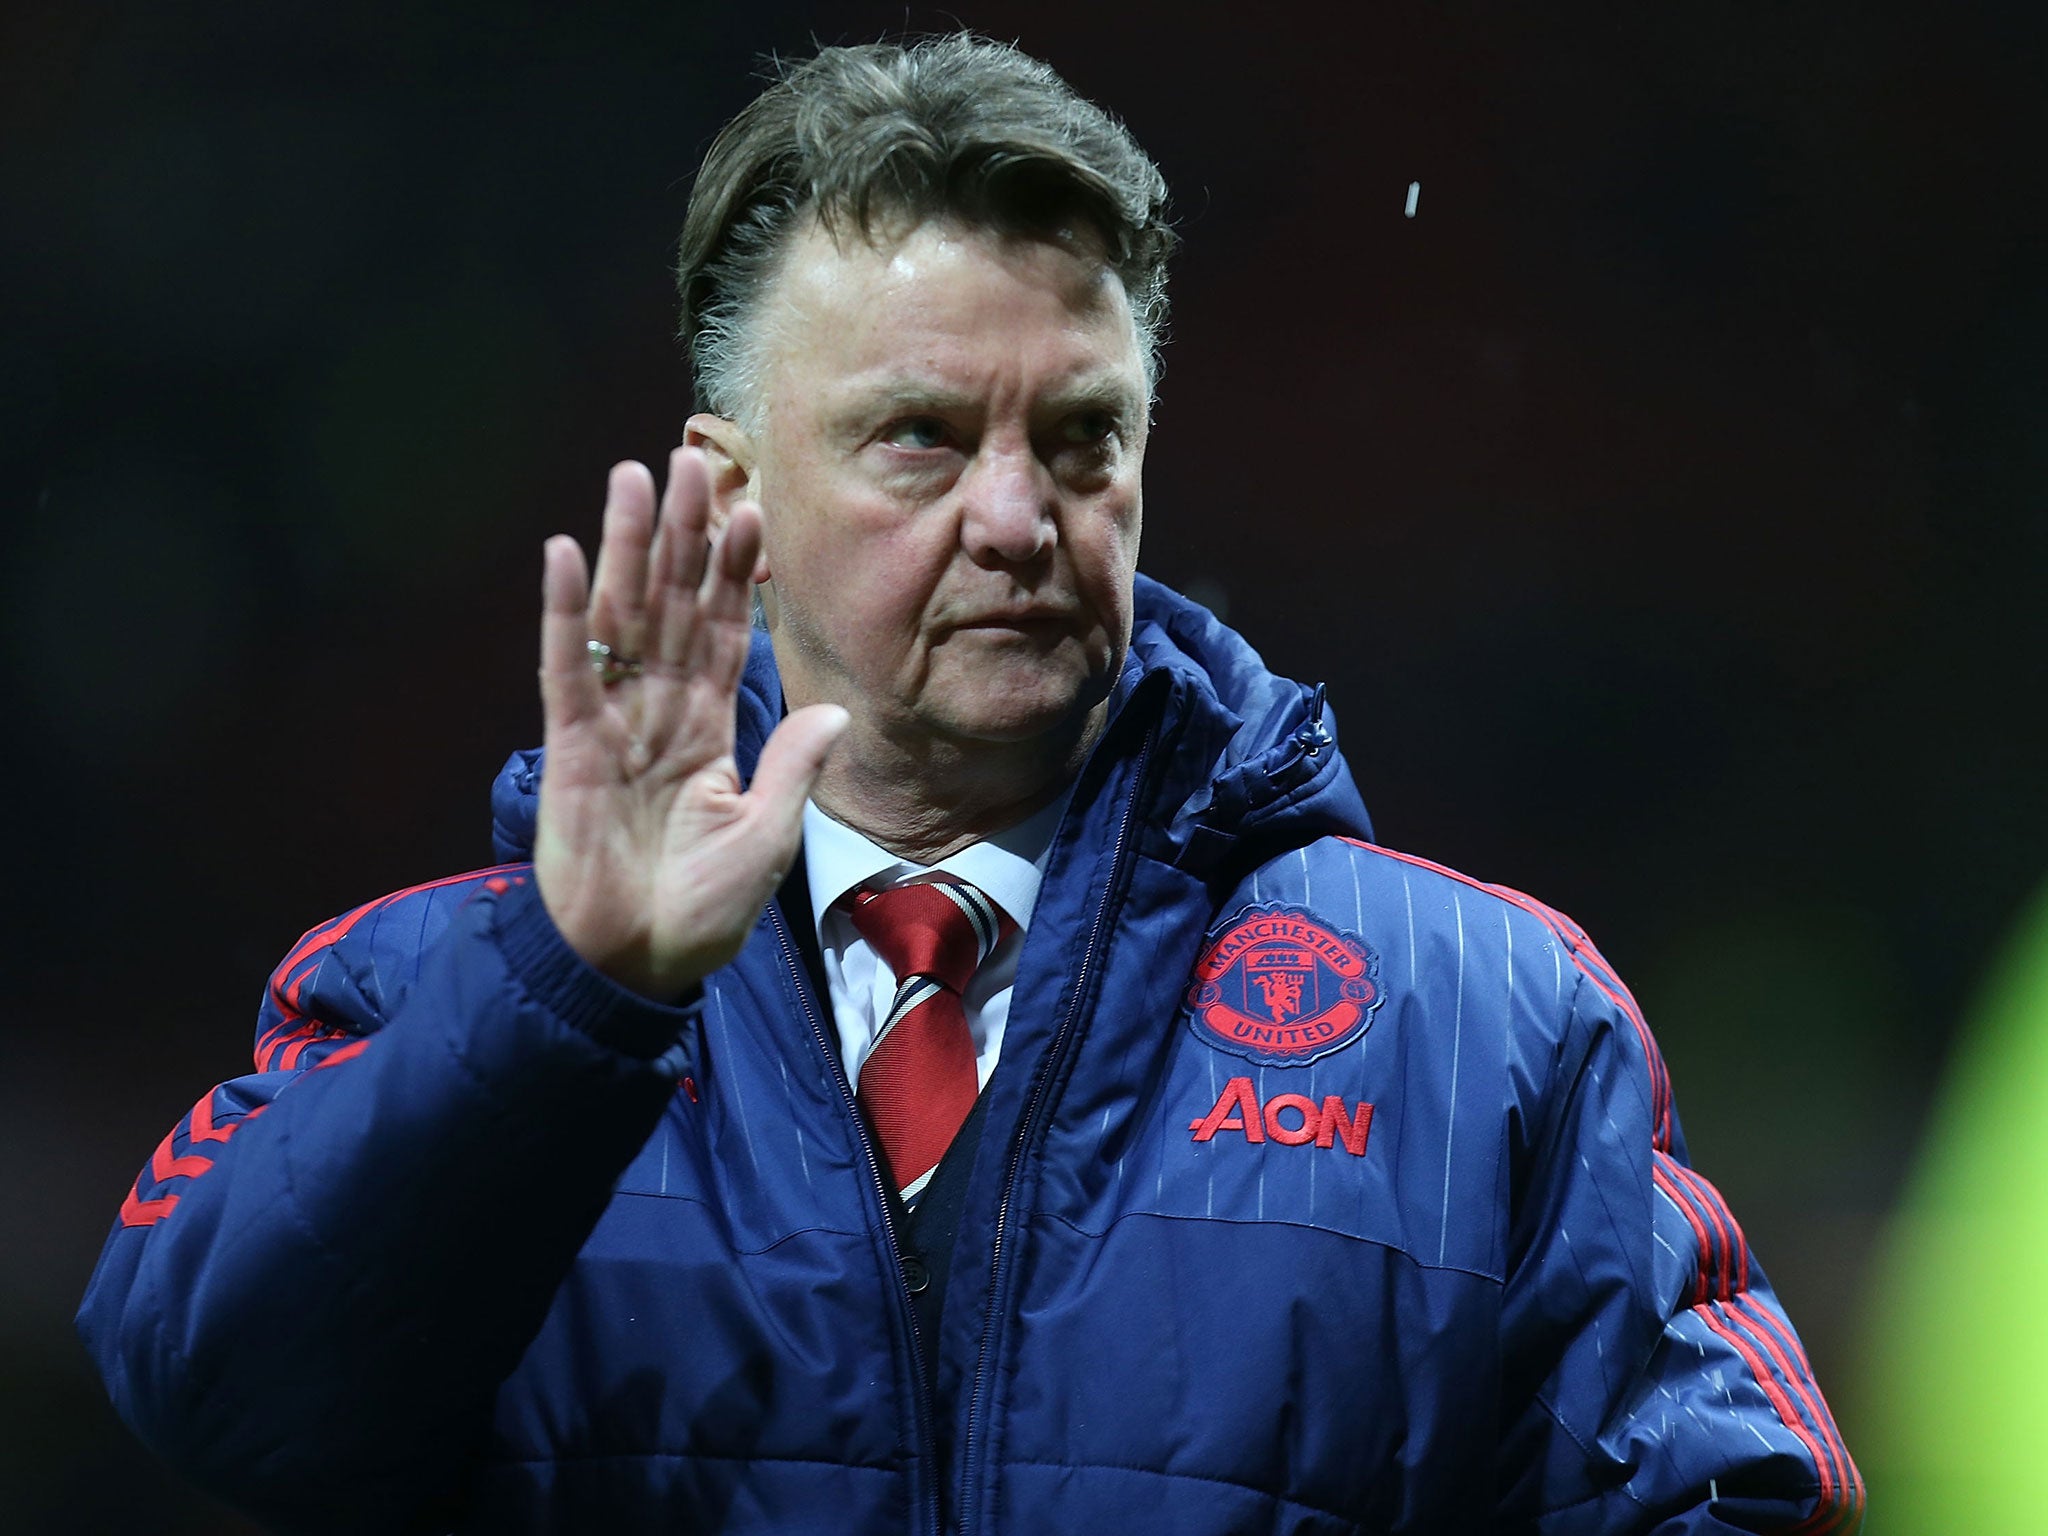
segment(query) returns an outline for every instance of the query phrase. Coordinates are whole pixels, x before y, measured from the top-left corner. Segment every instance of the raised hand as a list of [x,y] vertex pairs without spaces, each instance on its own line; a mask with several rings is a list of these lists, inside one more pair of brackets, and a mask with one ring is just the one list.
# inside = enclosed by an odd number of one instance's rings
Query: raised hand
[[[800,840],[802,807],[848,717],[836,704],[796,710],[776,728],[744,793],[733,756],[735,696],[749,648],[751,580],[760,549],[760,511],[740,502],[716,541],[709,540],[709,479],[701,452],[677,449],[657,519],[652,476],[640,463],[622,463],[611,471],[595,580],[587,580],[582,549],[566,535],[546,543],[540,677],[546,741],[534,864],[541,898],[568,943],[594,967],[645,996],[670,1001],[735,955],[794,858]],[[636,674],[605,682],[591,663],[591,639],[640,664]]]

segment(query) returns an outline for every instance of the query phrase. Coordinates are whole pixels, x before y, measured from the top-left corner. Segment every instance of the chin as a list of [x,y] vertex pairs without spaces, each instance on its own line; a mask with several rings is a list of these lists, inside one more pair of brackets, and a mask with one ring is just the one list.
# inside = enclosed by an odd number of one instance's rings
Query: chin
[[950,707],[928,715],[943,733],[962,740],[1014,744],[1062,736],[1075,737],[1086,731],[1090,713],[1109,695],[1109,681],[1106,675],[1039,680],[1036,686],[992,684],[976,692],[963,690]]

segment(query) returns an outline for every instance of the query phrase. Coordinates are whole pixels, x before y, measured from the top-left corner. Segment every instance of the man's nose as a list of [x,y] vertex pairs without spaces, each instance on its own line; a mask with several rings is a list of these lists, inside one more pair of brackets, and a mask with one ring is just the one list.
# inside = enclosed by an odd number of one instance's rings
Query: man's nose
[[998,448],[984,444],[962,486],[962,546],[977,563],[990,566],[1027,563],[1043,556],[1057,540],[1058,491],[1049,470],[1028,447]]

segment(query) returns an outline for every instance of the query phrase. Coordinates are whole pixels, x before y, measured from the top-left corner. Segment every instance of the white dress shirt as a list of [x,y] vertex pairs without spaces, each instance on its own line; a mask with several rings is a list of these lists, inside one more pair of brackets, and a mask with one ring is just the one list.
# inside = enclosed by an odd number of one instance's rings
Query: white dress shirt
[[803,815],[803,847],[809,891],[845,1071],[854,1085],[896,996],[897,976],[834,903],[857,886],[880,890],[931,878],[940,871],[975,885],[1011,917],[1017,926],[980,967],[962,997],[975,1048],[979,1086],[985,1086],[999,1057],[1019,955],[1038,895],[1051,840],[1068,799],[1063,796],[1024,821],[926,867],[903,860],[807,802]]

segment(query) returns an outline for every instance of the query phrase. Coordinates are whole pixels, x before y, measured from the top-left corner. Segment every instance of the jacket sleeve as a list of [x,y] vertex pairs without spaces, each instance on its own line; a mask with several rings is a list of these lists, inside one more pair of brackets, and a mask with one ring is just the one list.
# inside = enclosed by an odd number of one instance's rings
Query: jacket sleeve
[[673,1046],[689,1013],[644,1001],[587,968],[555,931],[524,868],[506,867],[400,892],[309,932],[273,976],[259,1023],[255,1073],[211,1088],[165,1138],[123,1202],[78,1317],[120,1414],[148,1444],[203,1485],[283,1531],[405,1531],[445,1510],[486,1427],[494,1394],[536,1331],[621,1170],[648,1136],[675,1087]]
[[1843,1536],[1860,1528],[1864,1491],[1799,1342],[1720,1194],[1688,1165],[1661,1056],[1632,997],[1576,925],[1526,898],[1516,898],[1545,920],[1578,969],[1569,1017],[1547,1042],[1548,1060],[1525,1063],[1524,1079],[1535,1091],[1515,1152],[1515,1204],[1503,1321],[1506,1370],[1498,1529],[1550,1536],[1693,1536],[1738,1531]]

